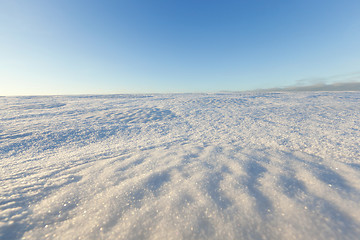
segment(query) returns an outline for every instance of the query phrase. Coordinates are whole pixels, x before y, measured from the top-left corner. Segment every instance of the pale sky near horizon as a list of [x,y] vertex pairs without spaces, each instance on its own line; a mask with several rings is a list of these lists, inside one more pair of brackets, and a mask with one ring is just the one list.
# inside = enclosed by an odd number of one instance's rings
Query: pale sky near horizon
[[221,1],[213,0],[130,0],[114,1],[71,0],[54,1],[42,0],[24,1],[0,0],[0,95],[96,94],[119,93],[193,92],[238,91],[294,85],[304,80],[311,83],[311,79],[334,80],[334,76],[338,76],[337,81],[345,81],[350,75],[353,82],[360,76],[360,0],[300,0],[296,1],[274,0]]

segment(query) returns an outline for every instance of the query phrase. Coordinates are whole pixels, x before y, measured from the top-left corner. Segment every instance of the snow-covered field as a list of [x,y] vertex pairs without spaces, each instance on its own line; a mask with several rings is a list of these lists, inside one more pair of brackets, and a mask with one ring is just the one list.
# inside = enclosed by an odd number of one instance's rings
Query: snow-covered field
[[211,239],[360,239],[360,92],[341,92],[337,93],[313,92],[309,93],[249,93],[74,96],[28,97],[0,97],[0,239]]

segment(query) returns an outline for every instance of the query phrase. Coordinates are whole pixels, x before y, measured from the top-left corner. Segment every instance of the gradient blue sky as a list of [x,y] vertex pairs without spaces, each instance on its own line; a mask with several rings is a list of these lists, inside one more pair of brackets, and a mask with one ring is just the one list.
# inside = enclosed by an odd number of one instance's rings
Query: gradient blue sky
[[210,92],[226,90],[236,91],[278,87],[296,84],[299,79],[328,78],[360,72],[360,0],[239,0],[235,1],[205,0],[134,0],[102,1],[80,0],[18,0],[0,0],[0,95],[74,94],[111,93],[190,92]]

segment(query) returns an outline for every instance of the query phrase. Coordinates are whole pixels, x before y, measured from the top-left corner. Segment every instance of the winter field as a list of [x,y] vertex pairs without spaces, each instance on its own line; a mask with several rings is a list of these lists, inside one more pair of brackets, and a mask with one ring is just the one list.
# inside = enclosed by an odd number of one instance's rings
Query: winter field
[[250,93],[122,95],[27,97],[0,97],[0,239],[249,239],[360,239],[360,92]]

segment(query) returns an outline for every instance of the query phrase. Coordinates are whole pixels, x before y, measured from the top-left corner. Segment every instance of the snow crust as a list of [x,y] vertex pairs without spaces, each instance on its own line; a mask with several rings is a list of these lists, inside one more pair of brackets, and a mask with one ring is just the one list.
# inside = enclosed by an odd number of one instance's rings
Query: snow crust
[[325,92],[305,93],[246,93],[78,96],[24,97],[0,97],[0,239],[353,239],[360,239],[360,92],[329,93]]

